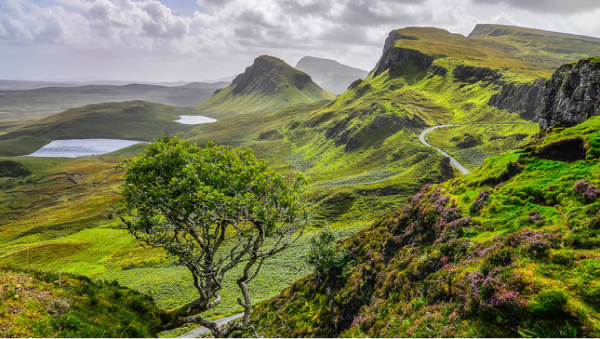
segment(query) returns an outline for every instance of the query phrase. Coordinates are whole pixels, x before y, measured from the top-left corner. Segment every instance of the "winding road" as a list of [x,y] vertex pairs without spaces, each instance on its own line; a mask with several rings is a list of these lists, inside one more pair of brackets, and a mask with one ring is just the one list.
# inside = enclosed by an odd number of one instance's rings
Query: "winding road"
[[[435,149],[444,156],[450,159],[450,164],[464,174],[468,174],[471,172],[462,165],[455,159],[449,155],[449,154],[438,148],[429,144],[425,139],[426,135],[430,132],[434,130],[439,128],[450,127],[455,127],[464,126],[461,124],[447,124],[436,126],[426,129],[420,133],[419,138],[420,142],[424,145]],[[532,124],[536,124],[529,122],[502,122],[488,123],[482,122],[484,123],[468,123],[463,125],[509,125]]]
[[425,139],[426,135],[430,132],[434,130],[439,128],[450,127],[457,127],[462,125],[454,124],[447,124],[445,125],[440,125],[429,128],[421,132],[419,139],[422,144],[426,146],[431,147],[435,149],[445,157],[450,158],[450,164],[455,168],[465,175],[470,173],[470,171],[462,165],[455,159],[449,155],[449,154],[438,148],[429,144]]

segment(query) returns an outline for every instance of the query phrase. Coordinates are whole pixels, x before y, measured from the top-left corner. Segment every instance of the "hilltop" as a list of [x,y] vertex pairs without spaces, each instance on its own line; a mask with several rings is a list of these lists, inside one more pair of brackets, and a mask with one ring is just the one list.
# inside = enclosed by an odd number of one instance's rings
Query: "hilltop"
[[326,90],[336,94],[342,94],[354,80],[361,78],[365,78],[369,72],[364,70],[344,65],[334,60],[314,57],[306,56],[299,60],[295,67],[297,69],[305,72],[310,75],[313,80]]
[[309,75],[295,69],[279,59],[274,57],[264,55],[255,59],[254,63],[234,79],[230,86],[217,91],[206,101],[194,107],[202,114],[218,117],[229,115],[262,112],[273,112],[288,106],[332,99],[334,95],[324,90],[312,81]]

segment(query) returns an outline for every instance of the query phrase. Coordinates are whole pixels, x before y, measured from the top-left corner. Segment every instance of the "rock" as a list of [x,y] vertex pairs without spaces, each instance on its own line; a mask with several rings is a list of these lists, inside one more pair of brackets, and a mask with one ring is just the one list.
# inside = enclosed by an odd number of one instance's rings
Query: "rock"
[[503,76],[498,71],[488,68],[463,65],[459,65],[454,68],[453,73],[454,78],[460,82],[473,83],[480,81],[488,81],[492,82],[501,78]]
[[428,69],[435,59],[435,58],[413,49],[395,47],[396,40],[404,39],[407,40],[414,40],[417,38],[403,35],[396,31],[392,31],[389,35],[384,45],[383,53],[374,70],[374,76],[377,76],[387,70],[391,72],[396,72],[400,71],[405,67],[412,64],[422,71]]
[[537,116],[541,129],[547,129],[554,126],[563,126],[567,127],[575,125],[585,121],[591,117],[599,114],[600,108],[600,57],[592,57],[583,59],[575,63],[568,64],[561,67],[555,72],[547,83],[544,92],[542,106]]
[[507,110],[514,112],[519,112],[521,117],[530,120],[534,120],[543,103],[543,97],[546,80],[547,79],[541,78],[530,83],[520,84],[509,83],[503,84],[501,90],[490,98],[488,105]]

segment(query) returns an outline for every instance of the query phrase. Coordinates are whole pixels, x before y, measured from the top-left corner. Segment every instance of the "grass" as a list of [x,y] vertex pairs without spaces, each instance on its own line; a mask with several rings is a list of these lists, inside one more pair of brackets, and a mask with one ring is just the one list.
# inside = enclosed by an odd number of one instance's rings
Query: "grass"
[[1,299],[0,304],[0,336],[6,337],[154,337],[160,328],[160,311],[149,296],[119,286],[115,283],[95,282],[80,276],[25,269],[0,268]]
[[5,123],[20,124],[47,117],[72,108],[95,104],[111,102],[122,102],[136,100],[143,100],[155,103],[185,107],[196,105],[207,99],[219,87],[209,83],[203,88],[169,87],[135,84],[122,86],[96,85],[73,87],[51,87],[29,90],[3,90],[0,99],[0,110],[2,114],[0,118],[0,125]]
[[[324,282],[314,275],[302,279],[276,297],[257,307],[254,324],[261,335],[366,337],[494,336],[498,337],[531,336],[571,337],[596,336],[600,333],[600,305],[597,300],[598,288],[594,282],[600,273],[599,249],[600,159],[595,142],[600,132],[600,117],[594,117],[576,127],[556,130],[532,142],[523,150],[486,160],[483,166],[472,174],[437,185],[424,187],[405,207],[378,220],[371,226],[343,242],[346,251],[357,264],[351,268],[352,275]],[[586,160],[564,161],[538,158],[539,151],[574,136],[584,139],[589,146]]]
[[473,169],[482,166],[486,158],[498,156],[506,152],[510,152],[529,142],[534,135],[539,132],[539,128],[537,124],[531,123],[529,124],[506,124],[502,125],[492,124],[483,124],[465,125],[458,127],[452,127],[437,129],[428,134],[427,138],[429,143],[445,151],[455,158],[462,164],[468,168]]

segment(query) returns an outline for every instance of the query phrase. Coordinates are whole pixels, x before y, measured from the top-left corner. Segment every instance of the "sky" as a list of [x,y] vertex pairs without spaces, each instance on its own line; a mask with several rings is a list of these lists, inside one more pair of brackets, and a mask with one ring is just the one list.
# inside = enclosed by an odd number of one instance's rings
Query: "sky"
[[257,56],[265,54],[281,58],[292,66],[305,55],[333,59],[351,66],[371,71],[380,56],[385,39],[391,30],[411,26],[430,26],[442,28],[454,33],[468,35],[477,23],[514,25],[596,37],[600,37],[600,0],[303,0],[0,0],[0,79],[47,80],[83,80],[96,79],[154,81],[198,81],[223,78],[243,72]]

